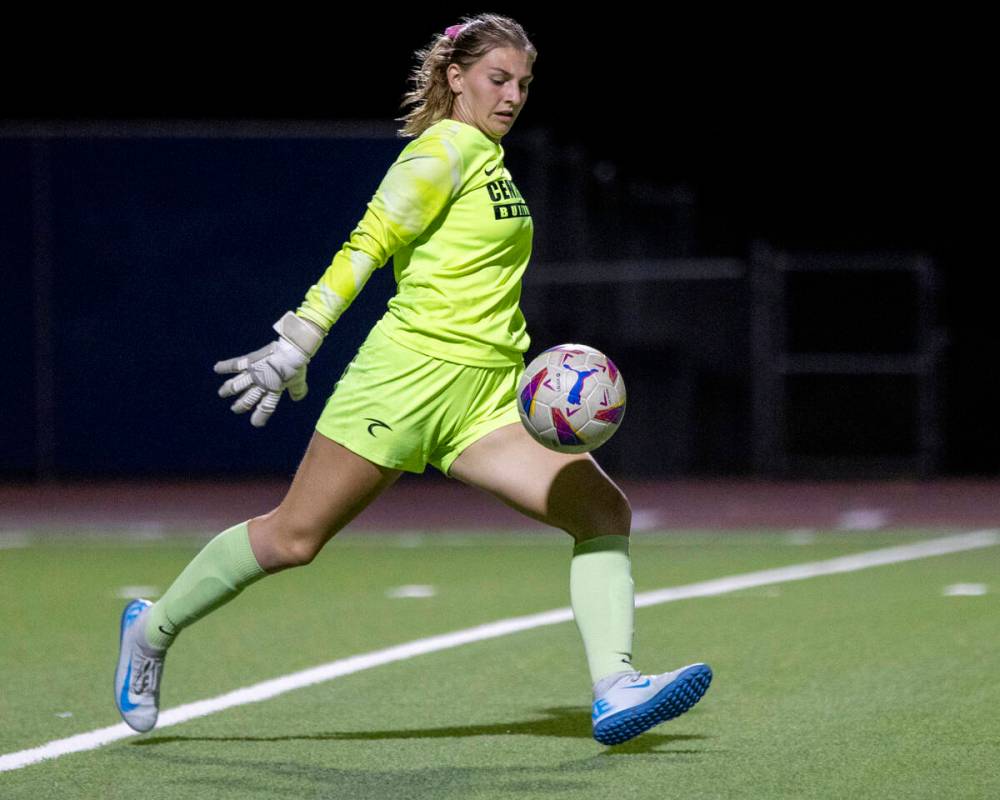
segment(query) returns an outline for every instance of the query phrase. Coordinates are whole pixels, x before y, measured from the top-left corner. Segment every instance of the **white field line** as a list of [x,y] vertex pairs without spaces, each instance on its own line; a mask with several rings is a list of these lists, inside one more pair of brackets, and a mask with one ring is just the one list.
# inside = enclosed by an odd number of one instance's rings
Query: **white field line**
[[[544,626],[570,621],[573,617],[571,608],[560,608],[540,613],[506,619],[342,659],[236,690],[217,697],[182,705],[161,713],[154,731],[237,706],[265,700],[293,690],[383,665]],[[1000,545],[1000,531],[985,530],[870,551],[832,559],[736,575],[638,594],[635,605],[643,607],[686,599],[719,595],[748,588],[856,571],[873,567]],[[18,769],[37,762],[71,753],[91,750],[108,743],[138,735],[123,722],[116,725],[53,741],[37,747],[0,756],[0,772]]]

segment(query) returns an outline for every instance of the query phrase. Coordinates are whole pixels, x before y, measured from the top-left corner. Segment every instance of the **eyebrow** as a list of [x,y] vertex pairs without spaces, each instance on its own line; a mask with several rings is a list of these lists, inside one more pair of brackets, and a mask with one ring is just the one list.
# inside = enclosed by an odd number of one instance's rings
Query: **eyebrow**
[[[510,73],[502,68],[498,67],[493,67],[489,68],[500,72],[505,75],[513,77],[512,73]],[[534,78],[533,74],[529,74],[524,77],[530,80]]]

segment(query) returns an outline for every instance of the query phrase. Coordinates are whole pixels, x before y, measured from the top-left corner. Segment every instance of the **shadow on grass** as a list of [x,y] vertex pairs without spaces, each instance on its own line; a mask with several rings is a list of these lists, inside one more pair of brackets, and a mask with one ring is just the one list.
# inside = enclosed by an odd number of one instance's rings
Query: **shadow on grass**
[[[541,719],[501,722],[491,724],[428,728],[400,728],[380,730],[337,731],[271,736],[149,736],[130,742],[130,746],[153,746],[181,742],[206,741],[232,742],[333,741],[358,741],[463,738],[483,736],[510,736],[521,735],[568,738],[592,739],[592,729],[589,718],[579,707],[555,707],[541,710],[546,716]],[[710,738],[703,735],[674,735],[659,733],[654,729],[629,742],[606,749],[605,754],[670,753],[699,753],[701,750],[659,750],[662,746]]]
[[397,797],[409,800],[432,800],[534,796],[558,800],[574,800],[593,790],[595,780],[606,774],[607,764],[580,762],[550,765],[439,765],[428,763],[406,767],[397,762],[373,764],[369,767],[338,766],[286,758],[257,758],[251,761],[240,758],[157,754],[157,787],[166,793],[156,796],[246,799],[252,797],[310,799],[348,798],[352,800],[384,800]]

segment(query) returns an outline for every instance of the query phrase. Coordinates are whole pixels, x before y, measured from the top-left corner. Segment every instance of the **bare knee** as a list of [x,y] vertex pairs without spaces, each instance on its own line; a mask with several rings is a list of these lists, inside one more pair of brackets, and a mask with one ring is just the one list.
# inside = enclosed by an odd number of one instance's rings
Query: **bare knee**
[[304,566],[310,564],[320,552],[330,536],[312,527],[290,528],[281,539],[281,545],[284,551],[284,557],[288,566]]
[[262,568],[270,572],[311,563],[329,539],[345,526],[384,490],[402,474],[402,470],[383,467],[368,460],[315,430],[306,452],[285,497],[279,506],[269,513],[250,520],[251,545]]
[[292,567],[305,566],[312,562],[326,543],[337,531],[327,529],[316,522],[292,518],[280,507],[267,514],[250,520],[250,540],[260,567],[271,573]]
[[583,506],[584,513],[565,529],[579,542],[599,536],[612,535],[629,536],[631,528],[632,512],[630,503],[624,493],[615,485],[609,482],[606,486]]

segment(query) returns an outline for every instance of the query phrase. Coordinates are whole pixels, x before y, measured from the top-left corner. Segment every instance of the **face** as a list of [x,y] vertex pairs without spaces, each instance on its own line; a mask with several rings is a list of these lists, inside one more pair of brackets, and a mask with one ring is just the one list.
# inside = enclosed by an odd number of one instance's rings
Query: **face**
[[450,64],[447,69],[449,83],[455,95],[451,118],[473,125],[497,143],[511,128],[527,99],[528,85],[532,79],[532,68],[533,60],[527,52],[511,47],[498,47],[491,50],[464,71],[458,64]]

